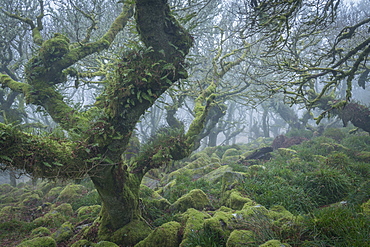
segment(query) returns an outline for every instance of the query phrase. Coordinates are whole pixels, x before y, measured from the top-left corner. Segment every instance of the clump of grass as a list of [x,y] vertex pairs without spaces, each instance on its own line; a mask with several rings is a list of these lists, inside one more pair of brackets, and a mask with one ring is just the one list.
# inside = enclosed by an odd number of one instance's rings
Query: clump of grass
[[212,229],[204,228],[206,229],[196,230],[193,231],[188,234],[187,241],[184,247],[197,247],[201,246],[214,247],[221,247],[226,245],[226,241],[223,236],[221,236],[217,233],[210,230]]
[[298,181],[304,189],[314,200],[319,206],[325,205],[341,201],[348,195],[352,188],[351,182],[350,178],[338,170],[328,168],[324,168],[319,170],[305,174],[301,175],[300,181]]
[[296,186],[289,183],[293,181],[288,181],[278,176],[269,175],[265,171],[264,175],[245,179],[243,182],[243,191],[247,194],[249,198],[268,208],[274,205],[281,205],[289,211],[297,214],[306,213],[312,211],[316,204],[312,199],[305,191],[302,187]]
[[174,202],[179,198],[194,189],[202,189],[208,196],[213,197],[217,196],[220,194],[221,188],[221,184],[217,183],[211,183],[203,179],[192,179],[192,178],[191,174],[184,173],[176,177],[176,184],[162,195],[162,196],[168,200],[172,203]]
[[306,238],[310,240],[311,246],[328,246],[345,247],[349,246],[358,247],[368,246],[370,235],[370,216],[362,214],[352,207],[346,206],[339,206],[337,207],[328,207],[320,209],[314,211],[311,217],[306,218],[304,223],[306,227]]

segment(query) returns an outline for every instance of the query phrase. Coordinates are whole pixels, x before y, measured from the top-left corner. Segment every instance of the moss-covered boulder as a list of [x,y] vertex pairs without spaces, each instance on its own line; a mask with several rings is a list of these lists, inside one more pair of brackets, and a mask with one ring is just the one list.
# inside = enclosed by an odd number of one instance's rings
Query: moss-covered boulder
[[121,245],[126,246],[133,246],[138,243],[142,240],[146,238],[152,231],[150,227],[144,221],[138,220],[134,220],[122,228],[113,233],[113,234],[110,239],[112,241]]
[[24,206],[29,207],[37,207],[41,205],[42,204],[42,200],[38,194],[36,194],[34,193],[29,195],[23,199],[21,204]]
[[84,239],[83,239],[81,240],[80,240],[72,244],[71,247],[95,247],[96,244]]
[[229,194],[224,194],[226,193],[242,183],[246,177],[247,176],[243,173],[239,172],[226,172],[223,174],[222,181],[222,198],[228,198]]
[[292,149],[286,148],[278,148],[278,152],[282,157],[289,158],[294,158],[296,155],[297,153],[298,152]]
[[199,210],[203,210],[205,208],[211,207],[211,204],[207,196],[202,190],[198,189],[193,189],[195,190],[191,190],[188,194],[186,194],[181,197],[174,203],[170,206],[171,211],[180,212],[184,212],[189,208],[194,208]]
[[212,153],[210,159],[211,157],[211,163],[221,163],[221,160],[219,156],[218,158],[218,155],[214,153]]
[[106,241],[102,241],[98,242],[98,243],[93,246],[95,247],[119,247],[118,245],[112,242]]
[[97,216],[98,218],[99,213],[101,209],[101,206],[99,205],[94,205],[92,206],[86,206],[80,207],[77,211],[77,216],[79,219],[80,220],[84,220],[89,219],[90,222],[94,221]]
[[53,209],[51,209],[62,214],[63,215],[68,217],[73,215],[74,214],[71,204],[67,203],[64,203],[60,205]]
[[255,236],[254,232],[247,230],[235,230],[233,231],[232,231],[226,243],[226,247],[248,247],[255,242]]
[[224,153],[222,157],[222,159],[225,159],[226,157],[235,156],[241,155],[240,154],[240,150],[239,150],[235,148],[229,148],[231,149],[227,149]]
[[258,246],[260,247],[290,247],[290,245],[286,243],[282,243],[278,240],[270,240],[265,243],[261,245]]
[[209,160],[210,158],[209,154],[205,152],[201,151],[203,152],[198,152],[193,154],[189,157],[189,161],[191,162],[196,160],[200,158],[203,158],[205,160]]
[[200,157],[197,159],[193,161],[186,165],[186,168],[190,169],[194,169],[202,167],[208,164],[209,164],[211,159],[206,155],[204,157]]
[[233,164],[237,163],[240,159],[240,155],[236,155],[234,156],[225,156],[221,159],[221,163],[224,164]]
[[12,220],[22,220],[22,216],[25,211],[24,207],[10,206],[4,206],[4,207],[0,209],[0,222],[6,222]]
[[52,228],[59,227],[66,221],[66,217],[60,213],[54,210],[52,210],[52,211],[40,217],[35,219],[33,222],[36,226],[41,226],[48,227]]
[[82,185],[76,184],[69,184],[62,190],[57,198],[57,202],[62,202],[71,203],[81,197],[89,191]]
[[57,246],[56,241],[52,238],[48,236],[44,237],[37,237],[33,239],[24,241],[18,245],[16,246],[19,247],[55,247]]
[[241,210],[237,212],[240,213],[244,219],[246,219],[251,216],[256,215],[264,216],[269,217],[269,211],[264,206],[260,205],[251,206],[247,204],[245,204]]
[[8,184],[1,184],[0,187],[0,193],[1,195],[6,194],[16,189],[16,188]]
[[55,187],[53,188],[52,188],[48,191],[44,197],[44,201],[51,202],[55,202],[58,197],[63,189],[65,188],[61,187]]
[[156,246],[167,247],[172,247],[179,246],[180,243],[179,232],[181,228],[181,224],[177,222],[172,221],[167,223],[166,223],[159,227],[146,238],[134,246],[137,247],[152,247]]
[[39,227],[37,228],[32,230],[31,235],[31,237],[35,238],[36,237],[40,237],[47,236],[51,235],[51,233],[49,229],[45,227]]
[[192,232],[197,231],[203,229],[204,220],[212,217],[208,214],[204,212],[199,211],[193,208],[189,208],[182,216],[182,220],[185,222],[185,226],[183,239],[180,245],[181,247],[184,246],[188,246],[188,241],[189,243],[188,237]]
[[232,172],[233,170],[230,166],[226,165],[222,166],[221,166],[204,175],[203,178],[204,179],[207,181],[209,181],[211,183],[216,183],[221,181],[222,179],[222,178],[226,172]]
[[285,221],[290,221],[294,219],[296,217],[282,206],[280,205],[276,205],[272,207],[271,207],[268,214],[270,218],[274,220]]
[[226,240],[228,236],[229,236],[232,230],[234,219],[234,217],[231,212],[216,211],[216,212],[213,216],[213,217],[204,220],[204,226],[203,224],[204,229],[205,229],[210,232],[215,233],[215,235],[225,237]]
[[61,243],[66,242],[72,237],[74,232],[73,231],[73,225],[69,222],[65,222],[58,228],[56,232],[54,232],[51,236],[57,243]]
[[233,190],[232,190],[230,194],[225,203],[225,206],[235,210],[240,210],[245,206],[243,205],[251,206],[255,206],[256,204],[254,201],[246,197],[243,197],[239,191]]

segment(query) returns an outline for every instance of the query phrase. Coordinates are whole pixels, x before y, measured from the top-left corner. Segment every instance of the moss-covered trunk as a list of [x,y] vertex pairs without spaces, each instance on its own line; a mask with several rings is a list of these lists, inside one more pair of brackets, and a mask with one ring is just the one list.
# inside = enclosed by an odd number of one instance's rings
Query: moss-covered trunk
[[99,237],[106,240],[112,232],[126,225],[135,219],[140,219],[139,200],[139,191],[141,178],[127,171],[126,166],[111,166],[106,168],[99,175],[91,178],[102,200],[102,205],[101,218],[99,232]]

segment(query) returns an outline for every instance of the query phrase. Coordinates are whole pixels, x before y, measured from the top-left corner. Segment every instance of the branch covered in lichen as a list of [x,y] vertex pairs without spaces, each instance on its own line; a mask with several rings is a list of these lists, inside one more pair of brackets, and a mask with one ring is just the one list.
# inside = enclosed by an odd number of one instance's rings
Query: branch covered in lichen
[[64,69],[74,64],[89,55],[95,53],[100,52],[106,49],[111,45],[115,38],[118,33],[123,30],[126,25],[128,21],[133,15],[133,3],[124,3],[122,11],[112,24],[107,32],[97,41],[92,43],[84,44],[81,46],[73,49],[67,54],[61,60],[56,63],[56,66],[61,69]]
[[139,175],[137,176],[142,176],[151,169],[160,167],[167,164],[172,160],[179,160],[188,157],[191,153],[193,151],[199,147],[200,134],[203,130],[209,110],[210,110],[215,96],[214,93],[215,87],[212,83],[196,100],[196,105],[194,110],[195,118],[192,122],[186,135],[183,128],[165,128],[159,131],[146,145],[142,150],[137,158],[132,161],[131,168],[131,172]]
[[86,161],[91,153],[92,147],[86,146],[79,142],[72,142],[65,140],[60,140],[49,137],[40,137],[25,133],[17,129],[16,126],[7,125],[0,123],[0,163],[5,165],[1,169],[12,167],[23,171],[35,177],[50,178],[63,178],[67,179],[72,178],[79,178],[86,174],[90,169],[90,165]]
[[42,34],[41,36],[41,31],[43,28],[42,20],[44,16],[44,7],[43,0],[39,0],[40,6],[40,13],[37,17],[37,22],[36,26],[35,24],[31,19],[23,17],[19,15],[14,14],[4,10],[1,7],[0,9],[3,13],[12,18],[19,20],[24,23],[29,25],[32,31],[32,35],[34,43],[38,45],[41,45],[43,41]]
[[29,84],[24,83],[13,80],[11,77],[5,74],[1,74],[0,72],[0,83],[2,86],[3,87],[7,87],[11,89],[13,91],[27,95],[29,94],[31,87]]

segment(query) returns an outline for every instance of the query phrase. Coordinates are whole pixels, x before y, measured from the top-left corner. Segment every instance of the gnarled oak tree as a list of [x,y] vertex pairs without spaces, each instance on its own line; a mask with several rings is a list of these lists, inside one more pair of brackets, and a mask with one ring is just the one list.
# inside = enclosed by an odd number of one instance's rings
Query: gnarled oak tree
[[[171,159],[180,159],[186,157],[197,145],[197,137],[202,130],[208,109],[212,106],[214,86],[209,86],[198,98],[194,109],[195,119],[185,134],[184,128],[163,132],[133,159],[125,160],[123,155],[128,146],[130,137],[141,115],[178,79],[188,77],[183,65],[185,57],[188,53],[193,41],[191,36],[176,20],[171,13],[166,0],[138,0],[134,2],[128,1],[124,4],[121,14],[116,18],[107,32],[95,42],[75,44],[71,44],[68,38],[60,33],[45,41],[41,34],[43,13],[37,17],[37,24],[31,20],[11,13],[5,12],[9,17],[18,19],[31,26],[34,43],[39,45],[39,49],[25,66],[25,82],[14,81],[8,74],[0,74],[0,81],[2,86],[23,94],[27,103],[43,107],[46,111],[69,135],[69,139],[45,138],[25,133],[13,126],[0,124],[0,162],[6,166],[24,170],[33,176],[44,178],[78,178],[88,174],[91,178],[102,200],[102,207],[99,230],[100,238],[107,239],[107,233],[112,233],[136,219],[141,219],[138,194],[141,181],[147,170],[164,165]],[[85,57],[109,48],[116,36],[133,16],[141,39],[147,48],[130,51],[117,63],[114,76],[106,83],[104,91],[96,99],[94,106],[86,112],[79,112],[68,105],[61,94],[56,90],[56,85],[66,83],[68,76],[77,76],[77,72],[72,66]]]

